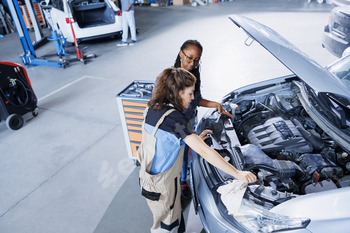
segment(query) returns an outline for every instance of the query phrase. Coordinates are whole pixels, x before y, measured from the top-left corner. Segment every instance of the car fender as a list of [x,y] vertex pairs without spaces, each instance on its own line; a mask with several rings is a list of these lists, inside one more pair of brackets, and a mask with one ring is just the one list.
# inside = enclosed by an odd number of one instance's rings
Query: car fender
[[350,47],[347,48],[347,50],[346,48],[342,54],[342,58],[343,57],[347,56],[350,52]]
[[344,187],[344,188],[332,190],[300,196],[299,197],[283,203],[269,210],[274,213],[292,217],[305,217],[310,219],[311,221],[307,228],[312,232],[334,232],[334,226],[336,226],[337,232],[349,232],[350,220],[350,203],[349,199],[350,193],[350,187]]

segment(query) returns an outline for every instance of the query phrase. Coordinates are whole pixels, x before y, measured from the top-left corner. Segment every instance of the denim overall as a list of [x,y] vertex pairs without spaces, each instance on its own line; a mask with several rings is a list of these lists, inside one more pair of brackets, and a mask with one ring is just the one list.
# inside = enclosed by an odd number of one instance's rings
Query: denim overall
[[[139,176],[140,178],[140,185],[142,190],[142,194],[145,198],[152,213],[154,222],[150,232],[155,233],[173,233],[184,232],[184,223],[180,224],[183,220],[182,218],[180,196],[181,196],[180,179],[180,175],[182,168],[184,149],[183,145],[179,151],[177,158],[172,166],[167,170],[161,173],[153,175],[150,172],[153,162],[155,151],[156,139],[155,134],[158,128],[161,124],[166,116],[176,109],[167,110],[159,120],[153,130],[152,134],[150,134],[145,130],[144,126],[148,108],[145,109],[144,116],[144,120],[142,124],[142,142],[138,150],[138,160],[141,165]],[[183,229],[179,229],[180,225],[182,225]]]

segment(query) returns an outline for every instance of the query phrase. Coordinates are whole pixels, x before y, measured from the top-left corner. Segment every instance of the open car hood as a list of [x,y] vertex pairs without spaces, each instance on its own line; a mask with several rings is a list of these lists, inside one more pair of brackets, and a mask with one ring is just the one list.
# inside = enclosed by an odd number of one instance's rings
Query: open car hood
[[236,15],[229,15],[228,17],[239,27],[243,29],[247,34],[251,38],[258,42],[283,64],[292,72],[304,81],[316,91],[319,92],[328,92],[338,94],[350,98],[350,93],[337,78],[332,75],[327,69],[323,67],[284,38],[275,31],[270,28],[244,16]]

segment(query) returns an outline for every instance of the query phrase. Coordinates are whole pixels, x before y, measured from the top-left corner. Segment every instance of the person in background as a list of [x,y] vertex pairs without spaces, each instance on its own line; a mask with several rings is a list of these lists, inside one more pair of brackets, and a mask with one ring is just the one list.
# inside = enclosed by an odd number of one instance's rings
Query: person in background
[[185,232],[185,227],[181,207],[180,173],[182,168],[184,152],[183,154],[184,145],[186,144],[211,164],[226,173],[238,179],[243,180],[247,183],[251,183],[256,181],[256,176],[250,172],[246,171],[240,171],[222,158],[220,154],[211,148],[203,141],[207,136],[208,131],[204,130],[200,135],[190,132],[192,129],[187,127],[189,120],[183,112],[189,107],[194,98],[194,94],[196,79],[194,75],[182,68],[176,68],[172,67],[164,70],[156,80],[156,87],[147,105],[144,115],[144,119],[142,125],[142,141],[137,152],[140,167],[139,180],[141,189],[141,193],[146,199],[148,205],[153,215],[153,225],[151,229],[151,233],[160,232],[180,233]]
[[[200,85],[201,87],[200,69],[201,59],[203,48],[199,41],[195,40],[186,40],[182,45],[175,61],[174,67],[176,68],[180,67],[192,73],[196,78],[195,88],[194,93],[194,98],[191,103],[185,114],[190,121],[191,121],[192,127],[196,127],[197,107],[199,106],[213,108],[217,108],[219,112],[233,118],[231,114],[225,111],[220,103],[204,99],[201,94]],[[186,181],[187,177],[188,158],[189,148],[187,145],[184,152],[184,160],[181,175],[181,182],[182,196],[186,198],[191,198],[191,193],[189,187]]]
[[[121,46],[134,45],[137,41],[136,34],[136,30],[134,14],[134,0],[121,0],[122,19],[123,27],[122,40],[121,42],[117,44],[117,46]],[[129,27],[130,27],[131,38],[131,42],[127,44]],[[111,0],[114,2],[117,0]]]

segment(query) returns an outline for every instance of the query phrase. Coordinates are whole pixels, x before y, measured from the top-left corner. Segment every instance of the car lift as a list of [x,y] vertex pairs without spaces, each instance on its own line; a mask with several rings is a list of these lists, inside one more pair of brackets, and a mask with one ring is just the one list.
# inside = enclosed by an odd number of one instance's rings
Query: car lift
[[84,64],[86,64],[86,60],[84,59],[92,58],[96,58],[96,55],[94,54],[84,55],[82,51],[79,49],[78,45],[74,31],[73,27],[73,23],[75,23],[74,18],[72,17],[70,18],[66,18],[66,22],[70,24],[72,32],[73,37],[74,39],[74,43],[77,54],[77,58],[71,59],[68,61],[80,61]]
[[[67,56],[70,54],[65,51],[66,40],[63,36],[58,34],[57,31],[52,29],[51,34],[52,36],[47,38],[48,41],[54,41],[56,49],[56,54],[52,54],[43,56],[44,58],[48,56],[58,55],[61,61],[62,59],[63,61],[62,56]],[[66,18],[66,23],[71,25],[70,26],[72,31],[72,34],[74,39],[74,43],[77,55],[77,57],[75,58],[66,59],[64,60],[67,65],[70,62],[80,61],[84,64],[88,64],[87,63],[85,59],[91,58],[95,58],[98,57],[94,54],[84,55],[82,51],[79,49],[73,27],[73,23],[75,22],[73,18]],[[52,20],[50,10],[51,7],[47,7],[46,5],[42,5],[43,9],[46,10],[46,14],[50,16],[48,18]],[[52,21],[50,25],[53,25]]]
[[[66,61],[53,61],[38,59],[36,56],[35,51],[33,46],[28,32],[17,0],[8,0],[7,3],[15,25],[23,48],[23,53],[20,57],[22,61],[25,65],[40,66],[48,66],[53,67],[66,68]],[[28,11],[33,13],[31,16],[32,17],[32,23],[36,32],[40,31],[38,24],[33,12],[33,7],[28,7]],[[26,0],[26,2],[30,3],[26,6],[31,6],[30,0]],[[43,36],[37,33],[36,36],[41,37]]]

